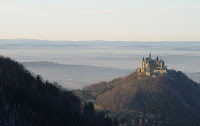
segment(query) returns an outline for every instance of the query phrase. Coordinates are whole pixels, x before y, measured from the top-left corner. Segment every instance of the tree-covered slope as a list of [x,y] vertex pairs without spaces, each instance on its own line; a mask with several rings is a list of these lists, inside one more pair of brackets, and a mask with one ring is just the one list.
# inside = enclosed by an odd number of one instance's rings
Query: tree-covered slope
[[119,78],[114,80],[110,82],[103,82],[89,86],[85,87],[83,91],[79,91],[79,95],[82,95],[83,100],[89,100],[93,101],[98,109],[102,109],[111,112],[107,114],[114,115],[118,117],[121,123],[131,125],[133,124],[140,125],[138,124],[155,125],[200,125],[200,115],[199,117],[200,109],[200,86],[195,82],[189,79],[186,75],[181,72],[177,72],[173,70],[169,70],[167,74],[158,77],[154,79],[145,75],[140,76],[136,73],[133,73],[123,78]]
[[[84,106],[81,104],[80,99],[76,96],[70,91],[67,91],[55,84],[49,83],[48,81],[44,81],[40,76],[34,76],[21,65],[14,61],[8,58],[0,57],[0,125],[3,126],[64,126],[74,126],[97,125],[115,125],[110,119],[105,117],[102,113],[97,113],[94,109],[93,104],[89,103]],[[92,116],[94,118],[89,118]]]

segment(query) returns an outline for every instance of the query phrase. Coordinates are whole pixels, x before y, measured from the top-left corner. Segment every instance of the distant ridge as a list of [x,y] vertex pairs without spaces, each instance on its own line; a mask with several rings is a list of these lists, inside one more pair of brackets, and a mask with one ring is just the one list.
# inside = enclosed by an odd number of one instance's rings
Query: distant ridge
[[37,62],[23,62],[22,64],[33,73],[37,73],[41,75],[46,79],[50,80],[51,81],[56,81],[60,83],[63,87],[73,89],[78,89],[83,88],[83,87],[92,83],[96,83],[102,80],[106,80],[109,81],[113,79],[114,78],[124,76],[132,72],[129,70],[119,69],[115,68],[103,67],[92,66],[86,65],[80,65],[66,64],[62,64],[46,61],[39,61]]
[[187,73],[188,78],[189,77],[196,82],[200,84],[200,72],[196,72],[198,73]]
[[48,65],[63,66],[79,66],[92,67],[96,68],[109,69],[113,69],[118,70],[116,69],[121,70],[125,70],[123,69],[117,68],[107,67],[97,66],[85,65],[71,64],[66,64],[58,63],[50,61],[31,61],[29,62],[23,62],[21,63],[26,66],[30,65],[28,66],[42,65]]

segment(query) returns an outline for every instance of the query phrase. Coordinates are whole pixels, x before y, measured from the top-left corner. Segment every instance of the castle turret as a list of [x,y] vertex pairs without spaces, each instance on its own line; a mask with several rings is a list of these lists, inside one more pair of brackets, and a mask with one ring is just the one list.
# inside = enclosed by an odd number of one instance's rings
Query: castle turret
[[158,54],[156,59],[157,63],[159,61]]
[[149,60],[151,60],[151,51],[149,55]]
[[160,66],[162,70],[165,66],[165,64],[163,60],[161,60],[161,66]]

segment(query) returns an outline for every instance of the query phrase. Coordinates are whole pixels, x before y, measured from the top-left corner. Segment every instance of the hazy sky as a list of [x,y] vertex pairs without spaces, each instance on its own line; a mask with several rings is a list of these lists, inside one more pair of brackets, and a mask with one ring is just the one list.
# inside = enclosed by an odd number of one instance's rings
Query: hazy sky
[[10,39],[21,38],[36,39],[59,40],[106,40],[145,41],[200,41],[200,0],[0,0],[0,39]]

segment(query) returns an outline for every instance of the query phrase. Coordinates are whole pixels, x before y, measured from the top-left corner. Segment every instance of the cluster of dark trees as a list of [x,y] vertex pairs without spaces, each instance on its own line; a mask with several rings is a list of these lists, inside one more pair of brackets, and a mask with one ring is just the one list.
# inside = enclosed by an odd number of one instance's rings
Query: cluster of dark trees
[[119,122],[124,125],[164,125],[169,126],[174,125],[179,126],[200,125],[200,88],[200,84],[197,83],[188,78],[185,74],[179,71],[169,70],[167,74],[161,75],[156,78],[149,77],[145,75],[138,75],[137,73],[133,73],[123,78],[119,78],[114,80],[110,82],[102,82],[98,84],[94,84],[86,87],[82,90],[76,90],[77,94],[81,95],[82,99],[85,100],[94,101],[94,105],[100,106],[99,108],[104,110],[107,115],[111,116],[118,118]]
[[32,126],[88,126],[92,125],[97,126],[112,126],[117,125],[117,121],[105,116],[105,114],[101,112],[97,112],[94,108],[93,103],[86,103],[84,106],[81,102],[79,98],[70,91],[65,90],[60,87],[55,83],[51,83],[42,79],[40,75],[34,75],[27,70],[20,64],[8,58],[1,56],[0,59],[0,126],[26,126],[24,125]]

